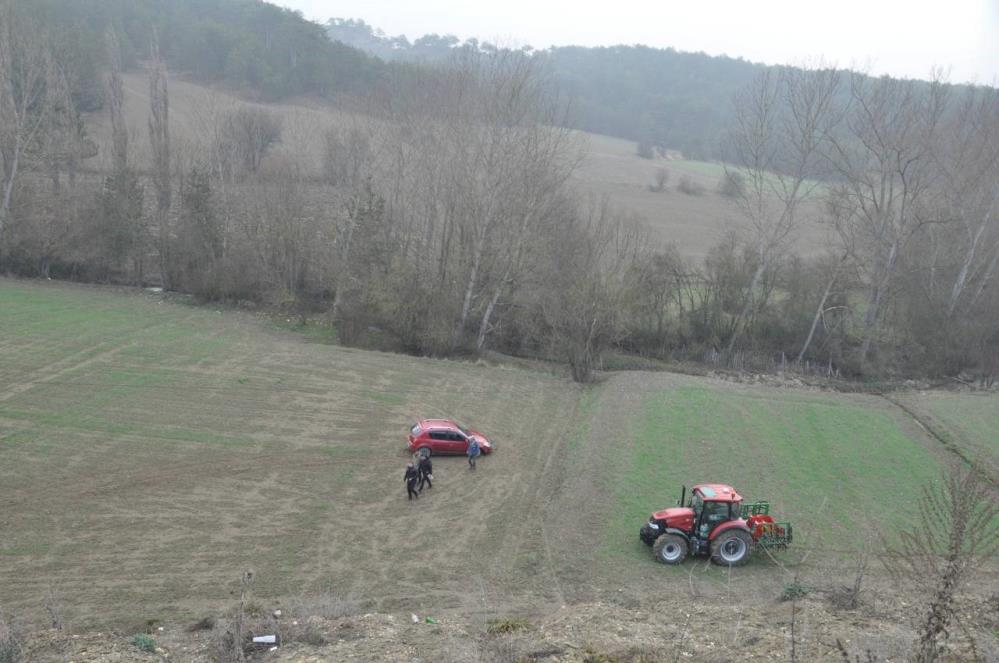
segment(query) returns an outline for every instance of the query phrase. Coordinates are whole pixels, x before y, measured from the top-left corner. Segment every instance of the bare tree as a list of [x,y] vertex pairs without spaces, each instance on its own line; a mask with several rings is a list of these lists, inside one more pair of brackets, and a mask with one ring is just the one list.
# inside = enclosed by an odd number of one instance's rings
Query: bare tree
[[606,349],[619,338],[622,330],[620,301],[625,290],[626,276],[643,242],[640,232],[633,227],[626,227],[622,219],[613,214],[605,201],[580,210],[571,210],[557,226],[553,227],[547,241],[551,242],[549,271],[539,294],[539,307],[552,347],[569,365],[573,379],[578,382],[591,382]]
[[810,347],[819,324],[823,317],[827,312],[826,304],[839,278],[850,254],[845,250],[835,262],[830,270],[826,284],[817,306],[807,335],[797,356],[796,360],[799,365],[802,362]]
[[703,195],[705,191],[705,187],[688,174],[681,176],[677,185],[677,190],[685,194],[695,196]]
[[669,180],[669,172],[666,168],[660,167],[654,172],[653,184],[649,185],[649,190],[656,193],[660,193],[665,191]]
[[[345,293],[349,290],[356,292],[363,288],[364,277],[370,270],[370,265],[356,265],[355,234],[365,234],[365,227],[358,233],[358,227],[382,219],[385,209],[379,209],[373,186],[379,168],[377,149],[368,127],[356,123],[347,129],[328,129],[324,135],[323,154],[323,171],[325,182],[335,190],[338,203],[334,238],[335,262],[333,268],[334,296],[329,315],[335,321],[338,317]],[[374,257],[374,261],[387,261],[388,255]]]
[[45,36],[37,26],[18,12],[12,0],[0,0],[0,159],[2,163],[2,183],[0,187],[0,267],[2,267],[6,233],[14,188],[22,169],[25,156],[35,143],[49,116],[50,108],[46,95],[54,66]]
[[855,73],[850,76],[850,100],[846,111],[846,120],[839,131],[829,133],[826,154],[839,182],[830,189],[841,236],[849,238],[847,245],[856,249],[854,257],[868,277],[867,309],[864,318],[860,354],[861,367],[866,365],[902,251],[918,231],[932,219],[926,213],[926,197],[934,181],[933,148],[946,100],[946,89],[938,83],[933,83],[928,91],[917,89],[913,82],[886,78],[874,79]]
[[978,564],[999,552],[999,503],[995,498],[995,487],[977,466],[955,466],[943,476],[939,484],[924,489],[919,505],[920,510],[918,526],[903,532],[897,547],[887,546],[889,552],[884,561],[888,571],[900,582],[910,582],[917,578],[921,587],[931,586],[925,613],[919,625],[919,638],[913,651],[913,660],[928,663],[939,660],[952,623],[960,618],[955,608],[955,601],[964,584]]
[[[938,201],[942,208],[939,213],[947,227],[939,241],[954,240],[960,241],[954,260],[959,267],[951,282],[946,298],[945,310],[948,317],[954,317],[963,300],[970,306],[974,306],[974,298],[965,296],[968,291],[978,294],[974,286],[982,277],[991,276],[999,250],[999,90],[970,88],[964,91],[955,109],[945,119],[934,154],[937,165],[941,172]],[[936,291],[936,271],[934,263],[930,271],[929,292]]]
[[736,198],[745,195],[745,180],[744,176],[734,169],[726,168],[724,171],[717,188],[720,195],[730,198]]
[[535,264],[528,257],[536,245],[531,242],[561,202],[567,179],[579,160],[579,147],[572,133],[559,127],[559,104],[553,100],[538,62],[521,53],[501,51],[489,54],[462,52],[452,61],[419,73],[419,82],[406,88],[388,113],[393,131],[391,173],[385,175],[388,208],[404,230],[400,249],[421,283],[433,297],[410,298],[413,307],[422,306],[423,312],[413,311],[414,324],[426,326],[424,352],[451,354],[473,339],[480,351],[503,315],[503,306],[526,280],[526,270]]
[[107,96],[112,132],[112,172],[105,180],[104,188],[99,197],[103,228],[103,240],[105,244],[106,276],[115,268],[125,265],[130,258],[133,262],[134,278],[139,283],[143,282],[144,249],[143,245],[144,233],[142,211],[143,190],[128,162],[128,132],[124,112],[124,90],[122,76],[123,67],[120,44],[114,29],[109,29],[107,36],[107,48],[110,65],[107,82],[108,90]]
[[264,156],[273,145],[281,140],[282,122],[280,116],[260,108],[248,106],[241,106],[229,113],[223,126],[222,138],[226,143],[225,147],[236,161],[230,166],[242,168],[244,172],[256,173],[259,169]]
[[627,303],[633,312],[633,317],[654,337],[660,356],[664,356],[669,339],[667,326],[671,319],[679,319],[689,311],[684,298],[690,291],[689,268],[675,245],[668,245],[661,249],[645,251],[639,254],[629,273],[629,286],[630,296]]
[[97,154],[97,145],[87,137],[83,121],[74,104],[71,92],[71,86],[64,66],[53,61],[46,83],[46,105],[48,109],[47,119],[37,141],[40,159],[47,168],[52,182],[54,195],[60,194],[62,170],[67,172],[70,187],[75,187],[76,175],[81,161]]
[[123,67],[121,48],[116,32],[110,28],[107,33],[107,49],[109,64],[109,70],[107,82],[108,88],[108,101],[112,134],[112,168],[116,177],[122,177],[128,168],[128,131],[124,115],[124,90],[122,77]]
[[148,123],[150,141],[152,148],[152,177],[156,193],[156,223],[159,240],[158,245],[161,279],[164,288],[169,289],[171,284],[170,273],[170,222],[169,215],[172,193],[172,177],[170,155],[169,109],[168,85],[165,64],[160,56],[157,32],[154,31],[151,46],[150,83],[150,117]]
[[734,137],[736,155],[745,183],[734,199],[750,225],[751,241],[756,257],[756,266],[747,286],[742,307],[733,323],[727,350],[731,354],[757,301],[757,290],[764,275],[782,255],[800,220],[802,204],[815,192],[821,141],[836,121],[833,104],[840,82],[840,73],[833,69],[810,70],[786,68],[776,71],[767,69],[737,100],[736,130]]

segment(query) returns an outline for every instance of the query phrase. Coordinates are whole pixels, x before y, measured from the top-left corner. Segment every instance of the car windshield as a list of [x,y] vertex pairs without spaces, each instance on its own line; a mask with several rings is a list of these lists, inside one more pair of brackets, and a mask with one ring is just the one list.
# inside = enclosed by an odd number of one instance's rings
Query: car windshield
[[411,434],[415,436],[417,435],[421,432],[421,428],[419,424],[419,423],[412,425],[411,432]]

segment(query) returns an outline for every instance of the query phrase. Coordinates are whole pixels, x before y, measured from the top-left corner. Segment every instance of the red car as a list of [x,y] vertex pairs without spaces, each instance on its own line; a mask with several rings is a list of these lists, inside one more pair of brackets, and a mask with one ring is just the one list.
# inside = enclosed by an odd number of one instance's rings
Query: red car
[[453,454],[462,455],[466,454],[470,440],[474,438],[478,443],[482,454],[490,454],[494,447],[485,436],[477,431],[466,429],[452,420],[442,419],[426,419],[419,421],[411,427],[408,438],[410,451],[427,455],[434,454]]

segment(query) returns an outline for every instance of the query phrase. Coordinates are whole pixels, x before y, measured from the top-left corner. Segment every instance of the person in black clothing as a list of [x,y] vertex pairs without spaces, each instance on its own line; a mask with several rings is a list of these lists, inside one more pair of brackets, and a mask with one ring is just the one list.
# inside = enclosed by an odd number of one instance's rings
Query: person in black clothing
[[409,500],[420,497],[416,489],[419,473],[412,463],[408,463],[406,468],[404,480],[405,480],[407,489],[407,496]]
[[425,484],[430,488],[432,488],[432,462],[429,456],[422,456],[418,464],[419,480],[419,492],[422,492]]

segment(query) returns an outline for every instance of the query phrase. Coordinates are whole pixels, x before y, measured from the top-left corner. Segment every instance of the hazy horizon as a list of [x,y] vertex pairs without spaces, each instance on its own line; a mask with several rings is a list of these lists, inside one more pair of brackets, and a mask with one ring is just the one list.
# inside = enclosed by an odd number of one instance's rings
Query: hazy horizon
[[928,78],[935,67],[948,72],[950,81],[995,84],[999,81],[999,0],[952,0],[944,11],[900,0],[885,0],[875,3],[858,0],[841,0],[833,13],[787,0],[771,0],[765,13],[758,5],[730,0],[704,0],[695,7],[621,0],[610,14],[597,6],[558,0],[541,1],[511,0],[498,5],[470,4],[455,0],[430,0],[404,5],[395,0],[277,0],[277,4],[301,11],[306,18],[323,23],[333,17],[360,19],[390,35],[404,34],[411,40],[430,33],[453,34],[463,39],[472,37],[505,45],[528,45],[538,48],[569,45],[591,46],[640,45],[727,56],[775,65],[821,60],[835,65],[906,78]]

